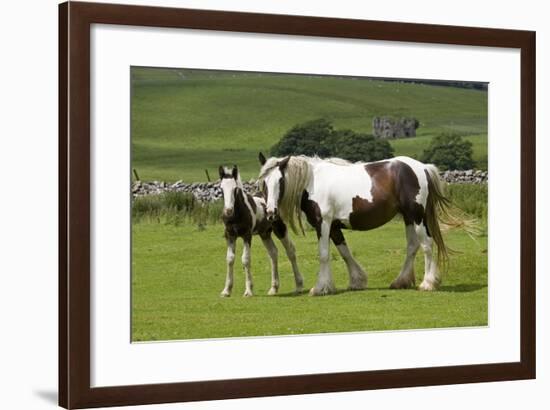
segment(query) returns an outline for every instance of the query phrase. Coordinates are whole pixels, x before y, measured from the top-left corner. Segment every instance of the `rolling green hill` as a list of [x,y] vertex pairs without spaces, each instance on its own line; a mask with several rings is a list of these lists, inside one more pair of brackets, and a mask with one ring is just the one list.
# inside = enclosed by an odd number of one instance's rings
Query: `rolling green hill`
[[336,128],[349,128],[359,132],[370,133],[373,116],[415,116],[420,122],[417,138],[392,140],[396,155],[418,156],[434,136],[443,132],[455,132],[467,135],[474,145],[474,157],[480,168],[487,168],[487,92],[460,88],[345,77],[334,77],[176,69],[158,69],[133,67],[132,72],[131,128],[132,136],[132,167],[137,170],[142,180],[189,181],[202,181],[206,179],[204,169],[208,169],[213,180],[217,178],[217,167],[221,164],[238,164],[244,179],[256,177],[259,167],[256,156],[260,150],[266,152],[290,128],[298,123],[321,117],[329,118]]

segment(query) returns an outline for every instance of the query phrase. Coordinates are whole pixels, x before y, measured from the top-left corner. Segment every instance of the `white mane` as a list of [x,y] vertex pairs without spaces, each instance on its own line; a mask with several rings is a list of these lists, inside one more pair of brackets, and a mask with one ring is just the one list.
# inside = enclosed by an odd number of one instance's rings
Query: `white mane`
[[312,157],[300,156],[301,157],[307,159],[312,163],[316,163],[321,162],[330,163],[336,165],[353,165],[354,163],[344,159],[335,157],[326,158],[324,159],[317,156]]
[[[326,158],[322,158],[315,156],[295,155],[297,156],[291,156],[291,161],[296,159],[305,161],[311,164],[315,164],[321,162],[325,162],[337,165],[353,165],[354,163],[347,160],[335,157]],[[260,172],[259,179],[263,179],[267,173],[277,166],[278,166],[278,163],[286,157],[270,157],[262,167]]]

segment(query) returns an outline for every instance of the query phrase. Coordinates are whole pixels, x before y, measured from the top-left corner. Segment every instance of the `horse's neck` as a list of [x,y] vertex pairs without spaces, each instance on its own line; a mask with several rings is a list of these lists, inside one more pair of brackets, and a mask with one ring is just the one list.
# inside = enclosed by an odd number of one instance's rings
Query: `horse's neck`
[[306,184],[306,189],[309,192],[313,192],[316,184],[323,183],[319,181],[320,168],[328,164],[318,159],[313,159],[308,161],[309,169],[309,178]]
[[241,225],[243,221],[243,217],[249,211],[244,201],[244,195],[246,195],[242,189],[237,187],[235,190],[234,211],[232,216],[222,219],[227,228],[229,226]]
[[237,188],[243,190],[243,184],[239,173],[236,179]]
[[244,201],[244,197],[245,193],[241,187],[237,187],[235,190],[235,203],[234,212],[237,214],[243,214],[241,213],[247,210],[247,208]]

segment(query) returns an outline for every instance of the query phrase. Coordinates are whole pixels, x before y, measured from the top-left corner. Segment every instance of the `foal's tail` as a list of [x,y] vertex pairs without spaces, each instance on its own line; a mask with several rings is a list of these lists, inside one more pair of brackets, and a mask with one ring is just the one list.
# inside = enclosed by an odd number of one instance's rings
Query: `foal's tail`
[[477,235],[479,231],[476,220],[469,217],[462,211],[453,205],[444,192],[444,184],[440,177],[436,165],[428,164],[425,169],[428,183],[428,195],[425,213],[425,217],[429,233],[437,245],[437,254],[438,264],[443,270],[447,267],[450,253],[455,252],[447,247],[443,239],[442,230],[446,230],[452,228],[462,228],[469,236]]

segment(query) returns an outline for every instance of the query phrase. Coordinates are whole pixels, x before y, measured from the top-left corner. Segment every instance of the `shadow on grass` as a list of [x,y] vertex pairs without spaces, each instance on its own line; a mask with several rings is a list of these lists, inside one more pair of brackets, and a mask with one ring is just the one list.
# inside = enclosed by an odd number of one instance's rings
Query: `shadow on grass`
[[302,290],[301,292],[297,292],[293,291],[283,293],[279,293],[273,297],[299,297],[305,295],[307,295],[309,290]]
[[[487,288],[487,284],[460,284],[456,285],[443,285],[437,292],[464,293],[472,292]],[[382,291],[397,292],[412,291],[426,293],[430,292],[426,292],[418,291],[417,288],[405,289],[390,289],[388,285],[387,287],[370,287],[366,289],[360,290],[337,289],[336,292],[327,296],[338,295],[346,293],[352,293],[374,291]],[[274,297],[298,297],[309,294],[309,290],[305,289],[298,293],[293,291],[278,294]],[[265,295],[267,297],[271,297],[266,295]]]
[[[444,285],[435,292],[451,292],[449,293],[458,292],[464,292],[462,293],[473,292],[484,288],[488,288],[486,284],[460,284],[456,285]],[[412,291],[429,294],[431,292],[419,291],[417,287],[406,289],[391,289],[388,285],[388,287],[370,287],[366,290],[388,291],[393,292],[397,292]]]
[[464,292],[462,293],[472,292],[486,288],[487,288],[487,284],[459,284],[457,285],[447,285],[449,286],[444,285],[441,287],[439,291],[444,292]]
[[[305,289],[298,293],[297,293],[293,291],[284,293],[280,293],[275,296],[277,297],[297,297],[302,296],[304,295],[309,296],[309,289]],[[358,290],[340,289],[335,289],[337,290],[333,293],[326,296],[331,296],[338,295],[346,293],[352,293],[365,292],[369,290],[369,289]]]

